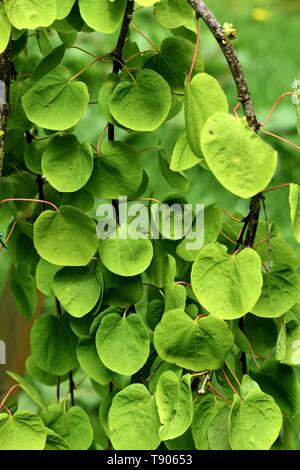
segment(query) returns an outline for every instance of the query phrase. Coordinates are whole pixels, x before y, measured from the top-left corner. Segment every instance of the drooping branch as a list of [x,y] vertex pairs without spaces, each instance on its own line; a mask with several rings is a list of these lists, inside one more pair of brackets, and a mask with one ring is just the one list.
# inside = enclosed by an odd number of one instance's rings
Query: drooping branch
[[239,59],[235,50],[231,43],[226,36],[221,25],[205,3],[201,0],[188,0],[188,1],[197,13],[204,21],[207,25],[217,41],[227,61],[231,71],[231,73],[236,85],[238,96],[238,101],[242,104],[249,126],[255,131],[259,129],[260,125],[257,119],[248,85],[241,65]]
[[[220,23],[205,3],[201,0],[187,0],[194,9],[197,15],[202,18],[209,28],[219,45],[226,59],[228,64],[237,89],[238,101],[243,106],[244,114],[251,129],[257,132],[261,126],[257,119],[249,89],[242,67],[236,52],[233,46],[226,36]],[[245,224],[242,231],[243,235],[247,231],[245,241],[238,239],[238,245],[244,244],[244,246],[253,247],[257,230],[261,206],[261,193],[252,197],[248,216],[245,219]]]
[[6,49],[0,56],[0,184],[1,186],[1,181],[3,169],[4,150],[5,142],[5,135],[6,131],[9,112],[9,96],[10,88],[11,66],[11,46],[10,42]]
[[[134,6],[134,0],[127,0],[127,4],[125,10],[124,16],[118,39],[117,44],[112,54],[114,58],[113,64],[113,68],[112,72],[118,74],[121,69],[122,69],[122,65],[123,61],[122,60],[123,50],[128,32],[130,23],[132,19],[132,17]],[[110,123],[108,125],[108,137],[110,141],[114,141],[114,125]]]

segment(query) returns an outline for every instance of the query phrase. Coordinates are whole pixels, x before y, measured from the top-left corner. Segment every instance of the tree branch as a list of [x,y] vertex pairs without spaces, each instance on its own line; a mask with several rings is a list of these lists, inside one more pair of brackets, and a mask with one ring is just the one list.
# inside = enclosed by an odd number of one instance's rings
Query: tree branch
[[[234,48],[224,33],[222,26],[208,7],[202,0],[187,0],[194,9],[197,15],[203,19],[217,41],[226,59],[236,86],[238,98],[238,102],[242,104],[243,108],[248,124],[253,131],[257,132],[261,126],[257,119],[249,89],[241,64]],[[257,194],[251,198],[249,212],[244,221],[244,225],[237,240],[237,248],[241,246],[253,247],[255,239],[259,220],[262,194]],[[242,372],[247,374],[247,367],[246,354],[242,352],[241,358]],[[242,331],[244,330],[244,318],[240,318],[239,325]]]
[[[231,43],[226,36],[220,23],[205,3],[201,0],[187,0],[194,9],[197,15],[202,18],[209,28],[219,45],[226,59],[228,64],[237,89],[238,101],[242,104],[247,121],[251,129],[257,132],[261,126],[257,119],[248,85],[240,62],[236,52]],[[261,206],[261,193],[251,198],[249,213],[245,221],[244,230],[242,230],[243,236],[247,229],[244,246],[253,247],[257,230]],[[239,245],[243,243],[243,240],[238,240]]]
[[[134,0],[127,0],[127,3],[120,32],[118,39],[117,44],[112,54],[115,59],[113,62],[113,68],[112,72],[118,74],[122,67],[122,62],[123,64],[122,58],[123,50],[128,32],[130,23],[132,19],[132,17],[134,6]],[[108,125],[108,137],[109,141],[114,141],[114,125],[110,123]]]
[[261,127],[257,119],[249,89],[241,64],[234,48],[224,33],[222,26],[207,6],[202,0],[187,0],[191,5],[199,16],[202,18],[207,25],[217,41],[227,61],[231,71],[232,76],[235,82],[238,94],[238,101],[242,104],[249,126],[256,131]]
[[4,152],[5,140],[5,135],[6,131],[9,112],[9,96],[10,88],[11,66],[11,44],[10,42],[6,49],[0,56],[0,186],[1,182],[3,167]]

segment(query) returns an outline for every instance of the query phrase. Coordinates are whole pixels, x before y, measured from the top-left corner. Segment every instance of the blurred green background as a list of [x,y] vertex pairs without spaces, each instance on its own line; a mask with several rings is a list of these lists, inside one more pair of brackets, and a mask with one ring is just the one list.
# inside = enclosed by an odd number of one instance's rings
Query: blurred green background
[[[300,50],[299,45],[300,27],[300,0],[207,0],[208,4],[222,22],[233,23],[239,32],[234,42],[248,81],[259,120],[263,120],[278,97],[283,93],[291,90],[291,84],[295,78],[300,80]],[[237,210],[246,214],[249,202],[241,200],[224,190],[210,173],[198,166],[186,172],[190,179],[190,188],[186,196],[190,202],[209,204],[213,202],[233,212]],[[227,65],[218,46],[202,22],[202,29],[200,50],[204,58],[206,72],[215,76],[221,83],[229,99],[231,109],[237,103],[236,90]],[[162,147],[171,152],[184,126],[183,111],[175,119],[167,123],[154,133],[148,134],[126,133],[117,129],[117,138],[130,142],[140,150],[150,146],[155,146],[162,140]],[[289,182],[300,183],[300,152],[277,140],[266,138],[279,152],[279,164],[274,180],[274,185]],[[300,252],[292,238],[289,219],[288,189],[268,193],[266,201],[269,219],[277,223],[284,237]],[[288,96],[280,105],[267,125],[267,129],[288,139],[300,144],[296,131],[295,107]],[[100,134],[106,124],[102,118],[97,104],[91,104],[84,118],[75,130],[81,142],[89,142],[96,146]],[[145,168],[150,178],[149,196],[159,199],[167,192],[175,192],[162,179],[158,170],[157,151],[150,151],[142,154]],[[79,33],[75,45],[98,55],[105,54],[113,49],[116,43],[117,35],[105,35],[98,33]],[[151,8],[142,8],[135,14],[134,22],[142,30],[159,46],[163,38],[172,34],[167,30],[161,27],[154,21]],[[83,74],[81,79],[86,82],[90,90],[91,102],[97,101],[98,91],[105,77],[111,70],[111,64],[98,63]],[[24,56],[16,62],[18,72],[25,75],[41,60],[42,56],[37,44],[36,36],[29,37],[27,49]],[[70,70],[71,74],[75,74],[90,61],[91,57],[76,49],[68,49],[63,62]],[[91,392],[90,386],[84,383],[76,395],[93,409],[98,399]],[[0,254],[0,294],[4,287],[9,265],[9,258],[3,250]],[[131,31],[131,36],[139,45],[141,49],[150,49],[148,44],[136,31]],[[48,37],[52,47],[61,43],[55,32],[49,31]],[[1,223],[0,230],[3,231],[7,228]],[[53,392],[45,391],[53,399]]]

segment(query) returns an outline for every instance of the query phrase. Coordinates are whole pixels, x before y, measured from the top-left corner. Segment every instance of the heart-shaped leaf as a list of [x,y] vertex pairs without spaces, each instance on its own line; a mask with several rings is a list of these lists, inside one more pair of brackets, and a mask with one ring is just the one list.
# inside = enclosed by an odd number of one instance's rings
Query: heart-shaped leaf
[[8,415],[4,413],[0,413],[0,450],[43,450],[46,442],[47,432],[42,420],[39,416],[27,411],[18,411],[12,416]]
[[145,386],[141,384],[131,384],[116,395],[113,400],[108,419],[110,436],[113,446],[117,450],[155,450],[160,443],[159,433],[160,423],[158,414],[154,398],[149,392]]
[[75,207],[67,206],[62,206],[58,212],[52,211],[45,211],[39,216],[34,225],[34,245],[40,256],[50,263],[60,266],[84,266],[89,263],[96,251],[98,246],[98,239],[96,233],[96,226],[92,219]]
[[245,374],[241,388],[241,398],[235,395],[230,415],[229,426],[229,438],[231,446],[233,450],[268,450],[272,445],[278,436],[282,425],[282,416],[279,408],[272,397],[262,392],[257,384]]
[[158,411],[162,425],[159,434],[162,441],[173,439],[183,434],[188,429],[191,424],[193,415],[193,400],[191,390],[191,375],[189,374],[184,375],[180,380],[173,371],[166,371],[159,378],[155,394]]
[[201,146],[207,164],[214,175],[223,186],[234,194],[242,198],[248,198],[253,196],[260,192],[268,185],[274,174],[277,163],[277,152],[260,138],[247,124],[245,119],[239,119],[223,112],[216,112],[206,123],[201,135]]
[[208,118],[218,111],[228,112],[228,105],[226,97],[221,87],[215,78],[205,73],[199,73],[188,83],[186,83],[185,92],[185,115],[187,138],[193,152],[199,158],[203,158],[203,155],[201,145],[201,136],[202,130]]
[[82,117],[86,109],[89,99],[89,95],[86,85],[82,82],[74,82],[70,79],[68,70],[61,65],[59,65],[51,71],[32,86],[22,99],[23,106],[28,119],[41,127],[52,130],[64,130],[72,127],[77,124]]
[[183,310],[175,309],[164,313],[161,321],[157,326],[154,332],[154,344],[160,357],[167,362],[174,363],[181,367],[192,370],[198,371],[207,369],[214,370],[221,368],[225,361],[227,355],[233,345],[233,336],[225,322],[213,315],[194,320],[189,317]]
[[261,263],[259,255],[253,249],[247,248],[236,255],[228,255],[226,246],[217,243],[208,245],[202,249],[193,265],[191,277],[193,289],[200,303],[210,312],[224,319],[233,319],[241,317],[252,309],[260,296],[263,281],[261,271]]
[[133,314],[123,317],[116,313],[111,313],[104,317],[97,332],[96,339],[97,350],[100,358],[106,367],[118,373],[125,375],[131,375],[137,372],[145,363],[149,355],[150,343],[149,333],[141,317],[137,314]]
[[44,175],[50,184],[57,190],[63,192],[74,192],[82,188],[87,182],[92,174],[93,166],[93,156],[91,146],[87,144],[80,145],[75,135],[69,135],[58,136],[54,137],[44,151],[42,157],[42,170]]
[[68,313],[75,317],[80,318],[89,313],[99,300],[103,287],[103,281],[100,270],[93,270],[89,267],[70,268],[66,267],[56,273],[53,284],[53,288],[55,295]]
[[130,225],[122,224],[111,234],[105,239],[100,239],[100,256],[102,261],[106,268],[112,272],[121,276],[134,276],[141,273],[147,269],[153,257],[153,249],[151,241],[149,239],[141,238],[137,238],[137,234]]
[[164,79],[157,73],[149,69],[142,69],[137,75],[134,81],[125,80],[117,85],[110,100],[109,108],[112,115],[120,124],[130,129],[138,131],[152,131],[159,127],[164,122],[168,115],[171,105],[171,93],[168,85]]

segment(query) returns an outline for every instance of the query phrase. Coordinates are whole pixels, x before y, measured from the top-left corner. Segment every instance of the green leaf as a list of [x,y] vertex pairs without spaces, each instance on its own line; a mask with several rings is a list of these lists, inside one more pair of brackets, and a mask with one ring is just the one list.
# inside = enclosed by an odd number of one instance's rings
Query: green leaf
[[112,33],[116,31],[120,24],[122,20],[124,14],[126,2],[125,0],[100,0],[96,2],[93,0],[79,0],[80,13],[86,24],[96,31],[107,33]]
[[30,265],[24,261],[19,263],[16,267],[13,267],[11,281],[11,286],[18,309],[23,315],[29,319],[31,319],[35,313],[37,305],[36,290],[35,281],[32,274]]
[[206,245],[201,251],[193,265],[191,277],[193,289],[200,303],[210,312],[224,319],[231,319],[240,318],[252,309],[257,301],[261,293],[262,283],[261,262],[258,254],[250,248],[246,248],[236,255],[228,255],[226,247],[218,243]]
[[91,177],[86,187],[93,194],[99,198],[117,199],[121,196],[127,195],[127,197],[134,196],[138,190],[142,182],[143,176],[143,166],[142,161],[138,153],[133,147],[121,142],[116,141],[102,143],[100,156],[94,159],[94,169]]
[[193,400],[191,390],[191,375],[189,374],[184,375],[180,381],[174,372],[170,371],[165,371],[160,377],[157,386],[155,396],[159,414],[162,425],[159,434],[162,441],[173,439],[185,433],[191,424],[193,415]]
[[41,408],[44,409],[46,408],[46,404],[43,401],[38,391],[24,378],[16,373],[8,371],[7,370],[7,375],[9,376],[18,383],[23,391]]
[[56,317],[52,315],[43,315],[35,321],[31,334],[31,343],[32,355],[37,365],[46,372],[56,375],[63,375],[75,368],[78,365],[75,351],[77,338],[71,330],[66,316]]
[[[26,370],[29,375],[34,381],[39,382],[42,384],[50,386],[56,386],[57,384],[58,377],[56,375],[50,374],[45,371],[42,370],[36,363],[33,357],[29,356],[26,361]],[[68,379],[68,375],[64,375],[64,376],[60,378],[61,383],[66,380]]]
[[113,376],[110,370],[106,368],[101,360],[98,355],[94,338],[84,337],[79,339],[76,350],[77,356],[80,366],[85,373],[93,380],[103,385],[107,384],[111,381]]
[[263,285],[261,295],[254,307],[251,310],[252,313],[260,317],[273,318],[279,317],[293,307],[300,297],[300,277],[289,265],[274,265],[271,269],[263,274]]
[[185,117],[187,137],[192,150],[198,158],[203,158],[203,155],[201,145],[201,136],[202,130],[209,117],[218,111],[228,112],[228,105],[226,97],[221,87],[216,79],[205,73],[198,73],[185,87]]
[[11,29],[11,25],[7,17],[7,15],[3,3],[0,3],[0,27],[1,31],[0,42],[0,53],[2,53],[6,48],[8,44],[10,39]]
[[24,159],[26,166],[31,172],[42,175],[42,171],[41,164],[42,155],[45,149],[45,144],[42,142],[34,142],[26,146],[25,150]]
[[223,401],[216,402],[216,412],[211,421],[207,433],[207,437],[210,449],[215,450],[230,450],[231,448],[229,441],[229,425],[228,427],[230,411],[231,411],[230,405]]
[[248,198],[253,196],[262,191],[270,182],[274,174],[277,163],[277,152],[260,138],[248,125],[245,118],[239,119],[223,112],[216,112],[206,123],[201,135],[202,148],[205,159],[208,166],[216,178],[223,186],[234,194],[242,198]]
[[175,309],[164,313],[161,321],[157,326],[154,332],[154,345],[160,357],[167,362],[174,363],[181,367],[192,370],[198,371],[207,369],[214,370],[221,368],[225,361],[226,357],[233,345],[233,336],[225,322],[213,315],[194,320],[189,317],[183,310]]
[[179,450],[196,450],[191,431],[190,427],[184,434],[172,440],[168,440],[164,442],[167,448],[170,450],[178,451]]
[[63,192],[74,192],[82,188],[87,182],[92,174],[93,166],[93,154],[90,144],[80,144],[75,136],[68,134],[69,135],[58,136],[54,137],[44,151],[42,158],[42,170],[44,175],[50,184],[57,190]]
[[91,446],[93,439],[93,429],[88,416],[79,406],[74,406],[66,412],[63,412],[54,418],[48,425],[49,427],[63,438],[70,450],[87,450]]
[[9,20],[14,27],[18,29],[35,29],[39,27],[46,27],[51,25],[56,18],[57,13],[56,0],[44,0],[42,3],[35,0],[5,0],[4,5]]
[[[216,242],[217,238],[221,231],[222,227],[222,210],[212,205],[204,207],[204,239],[203,246]],[[196,258],[200,251],[199,249],[191,249],[192,244],[196,241],[196,239],[199,235],[196,225],[196,219],[193,220],[192,229],[195,233],[195,237],[191,237],[189,233],[190,240],[186,237],[177,245],[176,250],[176,254],[183,259],[187,261],[195,261]]]
[[174,364],[173,364],[163,361],[158,355],[155,360],[153,362],[151,366],[149,378],[149,384],[148,386],[150,393],[155,393],[157,385],[161,375],[165,373],[166,371],[170,371],[172,372],[177,376],[178,380],[180,380],[182,375],[182,368],[179,367]]
[[[194,416],[192,424],[192,433],[195,444],[197,450],[209,450],[208,433],[212,421],[223,404],[221,402],[217,402],[211,395],[206,395],[194,408]],[[226,429],[221,431],[226,434]]]
[[183,285],[179,285],[175,283],[176,270],[176,262],[174,258],[170,255],[165,255],[163,258],[163,283],[165,298],[164,296],[165,306],[165,311],[171,310],[176,308],[184,310],[186,301],[186,290]]
[[293,365],[300,365],[300,314],[299,303],[293,307],[293,309],[285,315],[283,321],[281,323],[276,346],[276,360],[286,364]]
[[290,203],[290,213],[292,225],[293,234],[297,242],[300,243],[300,188],[298,185],[294,184],[290,184],[289,205]]
[[115,372],[125,375],[132,375],[142,368],[148,357],[150,349],[150,340],[149,333],[141,317],[136,314],[131,314],[127,316],[121,316],[116,313],[111,313],[104,317],[97,332],[96,339],[96,345],[98,353],[104,365]]
[[46,75],[36,82],[22,98],[23,107],[28,118],[37,125],[52,130],[64,130],[72,127],[77,124],[82,117],[86,109],[89,99],[89,95],[86,85],[82,82],[75,82],[70,79],[68,70],[63,65],[58,65]]
[[191,168],[200,163],[202,161],[194,153],[191,148],[187,139],[186,132],[179,137],[173,150],[171,159],[170,170],[180,172]]
[[191,6],[184,0],[162,0],[154,6],[154,15],[156,20],[163,26],[169,29],[175,28],[186,25],[191,25],[192,21],[194,18],[194,12]]
[[271,319],[260,318],[255,316],[249,313],[244,320],[244,330],[245,334],[248,339],[251,346],[255,352],[261,355],[265,355],[271,349],[275,346],[278,334],[277,329],[275,322]]
[[34,69],[32,73],[32,80],[35,82],[39,80],[60,64],[63,58],[66,51],[66,44],[62,44],[51,50]]
[[279,408],[272,397],[262,392],[257,384],[245,374],[241,387],[241,398],[234,394],[234,402],[231,409],[229,423],[230,443],[233,450],[268,450],[272,445],[278,436],[282,425],[282,416]]
[[47,439],[45,447],[44,451],[45,450],[69,450],[69,448],[66,443],[64,439],[56,433],[50,429],[46,427],[47,435]]
[[125,80],[117,85],[110,100],[109,107],[112,116],[122,125],[130,129],[138,131],[152,131],[158,128],[167,118],[171,105],[171,93],[168,85],[160,75],[152,70],[146,69],[142,69],[137,75],[134,81]]
[[[153,70],[160,74],[166,81],[172,90],[178,93],[184,91],[184,83],[190,69],[194,53],[194,45],[188,40],[178,36],[173,38],[172,36],[163,40],[159,53],[151,57],[145,63],[144,68],[148,68]],[[202,72],[204,67],[202,57],[199,54],[195,64],[194,73]]]
[[118,124],[111,114],[109,108],[109,102],[115,88],[120,81],[119,75],[115,73],[110,73],[105,79],[99,91],[98,100],[101,113],[106,120],[111,123],[118,126]]
[[93,270],[89,267],[82,267],[70,268],[66,267],[56,273],[54,278],[53,289],[55,295],[65,310],[73,316],[78,318],[82,317],[92,310],[98,301],[103,289],[103,281],[101,273],[99,270]]
[[12,416],[0,412],[0,450],[43,450],[46,442],[46,429],[40,417],[28,411],[18,411]]
[[[10,86],[10,110],[8,122],[8,128],[11,129],[21,128],[24,129],[29,129],[32,125],[26,116],[22,104],[21,99],[23,95],[27,92],[32,85],[30,80],[21,81],[23,80],[18,80],[16,81],[11,81]],[[14,134],[14,146],[16,140]]]
[[162,174],[167,183],[172,187],[184,192],[188,190],[189,186],[189,182],[187,178],[183,173],[171,170],[170,166],[171,160],[166,152],[162,148],[159,151],[159,166]]
[[300,408],[300,386],[296,371],[294,368],[287,365],[279,364],[274,360],[272,359],[265,362],[262,366],[259,372],[250,371],[251,378],[256,381],[264,393],[272,396],[284,415],[294,417],[299,414]]
[[83,266],[89,263],[96,251],[98,246],[98,241],[96,233],[96,226],[92,219],[75,207],[67,206],[62,206],[58,212],[48,210],[44,212],[39,216],[34,225],[34,245],[40,256],[50,263],[60,266]]
[[105,239],[100,239],[100,256],[102,261],[106,268],[112,272],[121,276],[134,276],[143,272],[148,268],[153,256],[153,249],[151,241],[149,239],[141,238],[140,239],[136,238],[137,235],[132,226],[124,224],[121,224],[114,233],[107,235],[110,237]]
[[276,265],[289,265],[292,269],[296,270],[299,265],[299,260],[296,253],[291,247],[284,239],[279,236],[271,237],[270,244],[270,254],[269,254],[268,243],[261,243],[256,249],[262,260],[265,265],[271,264],[271,266]]
[[53,265],[42,259],[40,259],[37,265],[36,272],[36,285],[39,290],[45,295],[49,297],[53,294],[52,283],[53,285],[53,281],[55,274],[62,268],[59,266]]
[[62,0],[56,0],[57,6],[57,14],[56,19],[59,20],[60,20],[66,17],[70,12],[75,2],[75,0],[66,0],[60,1]]
[[113,400],[111,408],[109,412],[109,427],[110,435],[113,446],[116,450],[155,450],[160,443],[159,432],[160,425],[159,418],[154,398],[148,391],[144,385],[140,384],[132,384],[127,387],[116,395]]
[[103,267],[103,274],[105,289],[103,299],[103,303],[109,305],[125,308],[138,302],[142,298],[143,294],[143,287],[140,276],[134,276],[130,277],[118,276],[112,273]]

